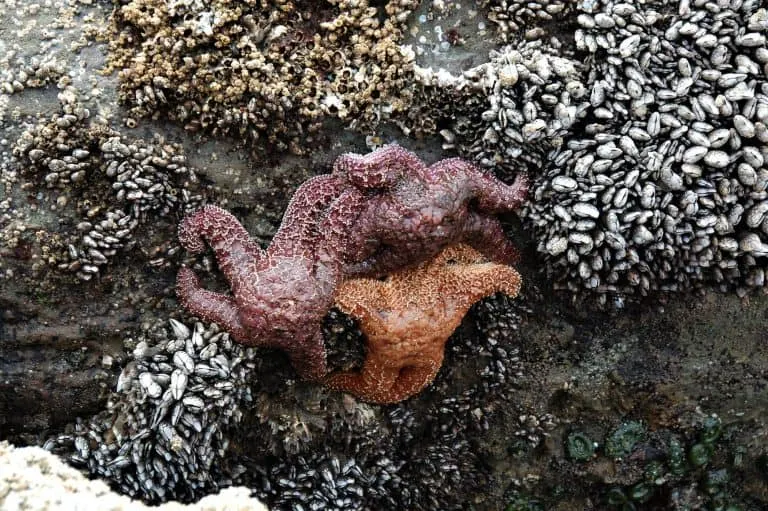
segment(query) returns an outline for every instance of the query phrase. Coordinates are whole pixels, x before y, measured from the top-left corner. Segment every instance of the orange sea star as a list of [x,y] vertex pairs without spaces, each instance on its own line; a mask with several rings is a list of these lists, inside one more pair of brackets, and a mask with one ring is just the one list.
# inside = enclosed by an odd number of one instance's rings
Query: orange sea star
[[359,319],[361,329],[367,339],[366,359],[360,372],[341,372],[333,374],[325,380],[329,388],[348,392],[366,401],[383,404],[401,401],[416,394],[432,382],[442,364],[445,344],[471,305],[480,299],[497,292],[503,292],[513,297],[519,293],[521,278],[517,271],[509,266],[489,262],[477,251],[466,245],[459,244],[448,247],[432,259],[418,266],[391,274],[384,280],[362,278],[347,280],[336,290],[335,303],[342,311]]

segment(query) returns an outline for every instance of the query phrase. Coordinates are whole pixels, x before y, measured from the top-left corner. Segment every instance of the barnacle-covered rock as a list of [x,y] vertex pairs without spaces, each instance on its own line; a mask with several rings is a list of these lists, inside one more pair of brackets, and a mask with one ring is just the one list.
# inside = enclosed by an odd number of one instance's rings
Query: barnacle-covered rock
[[14,144],[13,153],[20,163],[23,178],[32,179],[35,189],[44,188],[51,194],[62,224],[67,211],[74,209],[81,213],[72,220],[72,228],[62,233],[51,232],[44,256],[50,264],[63,271],[73,273],[82,280],[90,280],[121,250],[132,245],[135,228],[153,216],[166,216],[172,213],[183,213],[199,204],[201,196],[195,193],[197,179],[194,171],[186,165],[186,158],[178,145],[167,143],[160,137],[149,142],[126,136],[91,118],[88,110],[78,101],[76,90],[69,88],[58,95],[62,105],[62,112],[24,132]]
[[214,325],[206,326],[199,322],[190,326],[172,319],[169,328],[159,324],[151,325],[149,330],[136,339],[132,360],[124,368],[105,410],[88,420],[77,422],[72,430],[47,440],[45,447],[63,456],[71,463],[108,482],[123,494],[154,503],[175,500],[188,501],[199,498],[231,484],[242,469],[228,464],[226,456],[230,440],[227,436],[229,429],[241,421],[244,411],[253,401],[251,388],[255,365],[253,348],[245,348],[231,340],[228,333],[221,331]]
[[444,138],[443,149],[455,149],[463,156],[484,167],[505,173],[526,172],[536,173],[545,163],[549,152],[560,148],[587,104],[584,70],[583,64],[565,55],[555,47],[536,42],[523,41],[491,51],[489,61],[458,74],[417,66],[415,76],[421,96],[420,107],[410,110],[403,124],[419,133],[431,131],[421,118],[435,119],[435,125],[446,126],[439,133]]
[[[743,294],[765,286],[768,233],[768,172],[765,168],[768,137],[767,27],[758,21],[766,12],[756,0],[711,7],[700,2],[661,2],[595,4],[589,10],[581,3],[575,40],[579,52],[586,55],[589,104],[580,113],[579,128],[568,135],[560,149],[552,152],[525,215],[546,264],[546,272],[557,288],[580,294],[591,294],[606,304],[608,297],[637,296],[709,287]],[[662,16],[662,10],[674,7],[672,14]]]
[[324,136],[320,130],[323,119],[338,119],[361,130],[377,124],[380,120],[407,107],[414,54],[400,44],[408,14],[419,4],[413,0],[392,0],[380,6],[366,0],[326,0],[310,6],[290,0],[240,2],[220,0],[214,2],[142,0],[130,0],[117,7],[113,15],[113,33],[109,40],[112,67],[119,69],[120,96],[136,115],[164,115],[184,125],[188,131],[204,130],[217,134],[230,134],[246,140],[265,139],[278,148],[301,153]]
[[300,455],[306,456],[332,438],[358,436],[363,436],[381,429],[381,415],[373,406],[356,402],[350,398],[339,398],[329,395],[329,391],[314,383],[297,382],[288,380],[269,387],[265,385],[255,399],[255,408],[260,429],[263,433],[259,439],[259,444],[263,446],[265,451],[279,457]]
[[588,2],[579,2],[575,0],[484,0],[479,2],[481,7],[488,9],[488,18],[496,27],[502,40],[507,41],[523,34],[526,39],[534,39],[542,37],[548,32],[546,28],[553,28],[567,19],[568,14],[572,13],[576,4],[581,3],[583,7]]

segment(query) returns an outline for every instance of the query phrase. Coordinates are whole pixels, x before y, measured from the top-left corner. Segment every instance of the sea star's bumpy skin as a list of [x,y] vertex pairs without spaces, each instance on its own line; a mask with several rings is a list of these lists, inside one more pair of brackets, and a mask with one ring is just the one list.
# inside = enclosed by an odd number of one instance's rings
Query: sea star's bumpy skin
[[179,240],[187,250],[196,254],[204,249],[206,241],[213,249],[221,270],[231,287],[233,297],[205,290],[192,270],[185,267],[179,271],[177,279],[177,294],[184,307],[207,321],[216,322],[241,343],[279,348],[287,352],[297,372],[304,378],[317,379],[326,374],[325,351],[321,331],[321,322],[331,305],[333,293],[339,281],[343,254],[337,253],[333,236],[344,232],[344,226],[340,226],[329,205],[343,196],[346,182],[333,175],[322,175],[305,182],[297,191],[287,209],[280,228],[266,252],[253,241],[237,219],[226,211],[215,206],[206,206],[185,218],[179,228]]
[[452,243],[466,242],[497,262],[514,262],[517,253],[505,236],[495,214],[516,209],[524,198],[527,184],[523,177],[509,187],[460,159],[443,160],[427,167],[413,154],[393,144],[365,156],[346,154],[337,159],[333,173],[312,178],[299,188],[288,207],[280,228],[265,252],[252,239],[233,215],[215,206],[206,206],[184,219],[178,232],[182,245],[191,252],[201,252],[208,242],[232,291],[232,297],[203,289],[192,270],[182,267],[177,278],[177,293],[183,306],[204,319],[221,325],[237,340],[245,344],[280,348],[287,352],[300,376],[317,380],[327,373],[321,324],[332,303],[334,291],[344,277],[384,274],[421,263]]
[[396,145],[390,145],[366,155],[346,154],[339,157],[334,165],[334,173],[344,176],[366,196],[354,207],[357,215],[349,234],[348,263],[344,274],[348,276],[380,276],[431,258],[446,246],[461,242],[469,244],[494,261],[502,263],[517,263],[518,253],[505,235],[496,215],[518,209],[525,197],[528,185],[526,177],[521,175],[512,185],[507,185],[460,158],[444,159],[428,167],[414,154]]
[[362,278],[345,281],[337,290],[336,305],[343,311],[359,319],[361,328],[367,339],[367,356],[361,371],[336,373],[327,378],[326,385],[333,389],[349,392],[366,401],[383,404],[398,402],[416,394],[433,381],[442,363],[445,344],[471,305],[478,300],[497,292],[503,292],[512,297],[518,294],[521,283],[520,275],[510,266],[486,262],[481,254],[468,246],[459,244],[448,247],[431,260],[416,267],[392,274],[385,280]]

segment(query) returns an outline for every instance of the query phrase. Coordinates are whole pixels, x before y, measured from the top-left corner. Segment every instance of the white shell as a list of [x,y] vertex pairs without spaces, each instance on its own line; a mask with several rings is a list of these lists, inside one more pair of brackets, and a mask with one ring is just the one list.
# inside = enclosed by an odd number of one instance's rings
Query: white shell
[[723,168],[727,166],[729,162],[728,154],[722,151],[716,150],[710,150],[704,157],[704,163],[710,167],[719,168]]
[[574,204],[573,211],[575,215],[580,217],[597,219],[599,216],[599,210],[593,204],[582,202]]
[[576,180],[570,177],[564,176],[556,176],[552,181],[551,185],[554,190],[561,193],[573,191],[577,189],[578,184]]

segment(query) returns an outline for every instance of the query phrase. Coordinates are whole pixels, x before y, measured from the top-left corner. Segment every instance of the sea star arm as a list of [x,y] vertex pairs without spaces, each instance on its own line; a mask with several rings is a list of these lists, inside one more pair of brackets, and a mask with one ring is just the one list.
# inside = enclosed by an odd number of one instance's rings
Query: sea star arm
[[401,368],[384,368],[374,363],[366,362],[364,366],[360,372],[342,372],[331,375],[325,382],[328,388],[352,394],[364,401],[379,404],[389,404],[402,401],[418,393],[433,381],[439,369],[439,364],[408,366]]
[[477,208],[480,212],[497,214],[514,210],[519,208],[526,197],[529,185],[529,178],[524,174],[519,174],[511,185],[505,184],[487,172],[466,161],[459,158],[452,158],[439,161],[428,168],[428,172],[434,176],[438,176],[437,180],[448,182],[455,181],[457,176],[463,176],[470,196],[475,199]]
[[529,178],[524,174],[519,174],[511,185],[507,185],[484,172],[470,165],[473,169],[472,174],[472,179],[476,186],[476,197],[478,209],[485,212],[494,213],[500,213],[517,209],[521,206],[526,197],[529,186]]
[[325,381],[325,385],[330,389],[349,393],[361,399],[371,402],[379,402],[382,398],[380,394],[392,386],[397,377],[398,371],[394,369],[385,370],[380,368],[374,371],[369,368],[364,367],[361,371],[348,371],[335,373],[329,376]]
[[363,193],[354,188],[342,191],[329,207],[320,226],[321,237],[316,245],[318,261],[321,265],[340,265],[350,258],[355,258],[365,251],[362,233],[353,231],[350,226],[355,226],[362,212],[365,208],[366,198]]
[[319,328],[315,333],[297,343],[293,344],[280,346],[288,355],[294,368],[298,375],[305,379],[318,381],[327,375],[327,371],[326,352],[321,331]]
[[468,244],[479,251],[489,259],[499,263],[512,264],[516,264],[519,260],[520,256],[518,251],[506,236],[498,219],[492,216],[489,216],[474,212],[470,212],[465,228],[465,235],[462,241]]
[[446,294],[450,295],[454,303],[455,310],[463,310],[462,316],[475,302],[498,292],[502,292],[511,297],[516,297],[520,290],[522,280],[520,275],[514,268],[493,263],[484,263],[461,267],[457,265],[454,270],[450,289],[446,290]]
[[422,366],[408,366],[401,369],[397,378],[387,394],[387,400],[381,403],[395,403],[406,399],[418,393],[430,384],[436,376],[439,370],[440,364],[430,364]]
[[424,165],[416,155],[393,143],[366,155],[361,155],[350,153],[344,154],[338,157],[333,166],[333,173],[346,175],[354,185],[364,190],[372,189],[389,188],[395,185],[404,174],[414,174],[423,169]]
[[230,284],[237,282],[243,268],[258,261],[263,255],[263,251],[250,237],[248,233],[238,220],[229,212],[213,205],[207,205],[184,218],[179,227],[178,237],[183,247],[194,254],[204,251],[206,240],[214,251],[219,267]]
[[321,234],[318,229],[322,216],[348,185],[340,176],[329,174],[312,177],[298,188],[287,206],[280,228],[273,238],[270,248],[270,253],[288,256],[295,255],[306,255],[316,247],[312,246]]
[[214,322],[227,331],[237,340],[244,343],[252,344],[253,340],[247,334],[239,318],[237,305],[231,297],[204,289],[200,284],[199,279],[190,268],[183,267],[178,271],[176,290],[180,303],[189,311],[206,321]]

